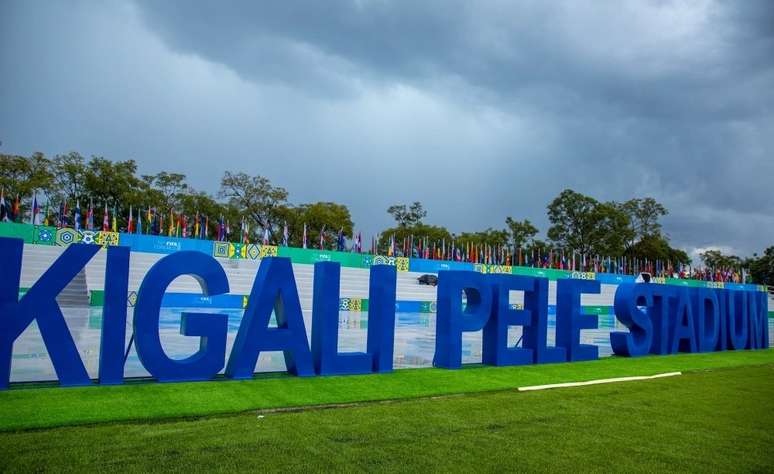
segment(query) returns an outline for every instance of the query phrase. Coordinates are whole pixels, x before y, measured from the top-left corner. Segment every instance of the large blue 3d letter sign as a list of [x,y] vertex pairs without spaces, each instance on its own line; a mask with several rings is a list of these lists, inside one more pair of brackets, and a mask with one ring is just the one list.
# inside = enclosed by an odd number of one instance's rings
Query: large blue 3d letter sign
[[339,354],[337,349],[338,341],[340,264],[332,262],[320,262],[315,264],[314,273],[312,335],[312,349],[315,371],[319,375],[365,374],[373,371],[384,372],[391,370],[394,332],[395,295],[396,272],[394,267],[382,265],[371,267],[371,284],[367,344],[366,353],[360,352]]
[[614,311],[619,321],[628,328],[630,332],[612,332],[610,336],[611,346],[615,354],[632,357],[649,354],[653,339],[653,324],[647,313],[639,308],[643,307],[650,308],[654,307],[652,285],[638,285],[625,283],[620,285],[614,297]]
[[[461,271],[457,272],[444,271],[439,272],[436,331],[436,345],[433,366],[447,368],[461,368],[462,344],[462,333],[482,329],[490,317],[492,293],[485,275],[471,271]],[[462,297],[463,292],[466,297],[466,304],[463,310]]]
[[105,279],[105,300],[103,311],[99,360],[99,383],[104,384],[119,384],[123,382],[127,311],[126,296],[128,292],[129,265],[130,257],[129,248],[112,246],[107,249],[107,261],[105,273],[111,277]]
[[563,279],[557,281],[557,313],[556,340],[557,346],[564,347],[569,361],[593,360],[598,358],[598,349],[597,345],[580,344],[580,329],[596,329],[598,325],[598,319],[596,315],[581,314],[581,293],[588,293],[596,294],[600,292],[600,282],[592,280],[583,280]]
[[144,367],[156,378],[161,381],[206,380],[216,375],[224,366],[227,329],[227,316],[223,314],[181,313],[181,335],[200,337],[200,348],[195,354],[184,360],[173,360],[164,353],[159,334],[159,316],[163,295],[169,284],[177,277],[187,275],[194,277],[200,285],[204,295],[217,295],[229,292],[229,286],[225,272],[213,257],[194,251],[181,251],[164,257],[151,267],[141,285],[138,293],[134,316],[134,329],[137,353]]
[[[159,331],[160,313],[168,286],[179,277],[193,277],[206,297],[229,293],[229,283],[223,266],[206,252],[180,251],[159,259],[144,276],[139,288],[132,320],[136,349],[141,364],[156,379],[163,382],[209,380],[223,371],[228,378],[252,379],[261,351],[282,351],[288,373],[302,376],[362,374],[391,371],[393,367],[397,277],[396,266],[376,265],[370,267],[366,351],[342,353],[338,351],[340,264],[331,262],[316,263],[314,270],[310,345],[290,259],[270,256],[261,260],[235,339],[226,362],[228,321],[226,314],[181,313],[180,334],[198,339],[198,349],[185,359],[168,357]],[[482,363],[497,366],[550,363],[597,359],[598,346],[583,343],[583,330],[597,328],[597,315],[584,313],[581,295],[601,293],[599,280],[558,279],[556,283],[556,344],[549,344],[549,281],[545,278],[507,274],[488,274],[470,271],[440,271],[438,281],[434,366],[453,370],[462,366],[464,333],[482,331]],[[623,356],[769,348],[769,333],[766,291],[708,288],[649,283],[621,283],[614,294],[614,314],[626,329],[609,334],[613,353]],[[101,246],[81,244],[69,245],[20,298],[24,244],[20,239],[0,238],[0,390],[9,388],[14,341],[35,321],[61,385],[86,385],[92,383],[56,298],[77,275],[92,277],[97,264],[88,264]],[[123,384],[130,267],[129,247],[109,247],[106,251],[104,294],[97,380],[99,384]]]
[[533,364],[534,360],[534,350],[530,348],[507,347],[509,326],[518,325],[525,328],[532,326],[532,309],[514,309],[510,307],[509,296],[511,291],[519,291],[530,293],[535,291],[536,279],[524,276],[508,275],[494,275],[492,287],[492,310],[491,315],[483,330],[483,337],[482,360],[484,364],[499,366]]
[[[595,345],[581,344],[581,329],[597,329],[597,316],[582,314],[581,293],[599,293],[600,286],[598,281],[565,279],[557,281],[557,308],[556,347],[547,346],[548,324],[548,280],[540,278],[502,274],[486,275],[475,272],[439,272],[435,355],[433,363],[436,367],[457,368],[461,367],[462,351],[462,333],[483,329],[482,346],[482,363],[490,365],[513,365],[597,359],[599,350]],[[508,347],[508,326],[522,326],[522,347]],[[509,294],[513,291],[523,294],[523,309],[516,309],[511,306]],[[462,300],[463,293],[467,300],[464,308]]]
[[769,347],[766,292],[740,291],[724,289],[692,288],[681,288],[649,283],[633,284],[626,283],[618,286],[615,297],[615,312],[618,319],[630,332],[611,332],[611,346],[615,354],[625,356],[640,356],[648,353],[665,354],[680,352],[707,352],[731,349],[756,349]]
[[61,255],[20,300],[19,289],[23,248],[23,241],[19,239],[0,238],[0,389],[7,388],[10,376],[13,343],[35,319],[61,385],[83,385],[91,383],[56,299],[58,295],[96,253],[100,247],[92,245],[75,244],[67,247]]
[[[260,351],[282,351],[288,372],[301,376],[310,376],[315,374],[296,285],[290,260],[286,258],[269,257],[262,260],[246,308],[226,369],[226,376],[237,379],[252,378]],[[277,328],[269,328],[272,311],[275,315]]]

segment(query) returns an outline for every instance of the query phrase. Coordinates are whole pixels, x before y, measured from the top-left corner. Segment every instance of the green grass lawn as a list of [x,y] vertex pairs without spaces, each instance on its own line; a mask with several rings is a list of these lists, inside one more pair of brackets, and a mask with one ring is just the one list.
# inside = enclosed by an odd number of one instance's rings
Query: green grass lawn
[[765,350],[627,358],[607,358],[586,362],[510,367],[470,367],[460,370],[428,369],[399,370],[389,374],[304,378],[274,375],[243,381],[224,380],[209,382],[164,384],[152,382],[132,383],[121,386],[98,386],[73,388],[13,386],[11,390],[0,392],[0,431],[73,425],[104,422],[153,420],[245,412],[250,410],[402,399],[514,389],[521,386],[636,375],[649,375],[664,372],[730,367],[774,363],[774,350]]
[[763,365],[693,371],[678,377],[616,384],[521,393],[513,390],[359,405],[342,408],[301,410],[296,412],[254,413],[157,422],[125,422],[0,433],[0,470],[10,472],[53,471],[209,471],[296,472],[381,470],[386,471],[576,471],[616,471],[771,472],[774,466],[774,362]]

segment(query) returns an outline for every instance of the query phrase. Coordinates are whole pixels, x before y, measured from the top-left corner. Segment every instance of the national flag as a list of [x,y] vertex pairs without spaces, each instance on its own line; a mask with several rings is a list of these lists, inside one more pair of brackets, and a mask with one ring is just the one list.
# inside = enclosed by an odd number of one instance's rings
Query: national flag
[[49,202],[51,202],[47,199],[46,207],[43,221],[43,225],[48,226],[49,226]]
[[102,231],[108,232],[110,229],[109,211],[106,202],[104,204],[103,218]]
[[202,227],[202,234],[201,238],[203,239],[207,239],[208,237],[209,231],[208,226],[209,228],[209,220],[208,216],[204,216],[204,221]]
[[194,225],[193,238],[199,238],[200,232],[200,217],[198,211],[197,211],[195,216]]
[[263,245],[269,245],[269,232],[268,227],[264,227],[263,237],[262,242]]
[[86,226],[88,230],[93,231],[94,229],[94,221],[93,202],[91,198],[90,199],[89,207],[87,211]]
[[65,227],[67,224],[67,213],[68,211],[67,204],[66,200],[60,202],[60,206],[58,220],[58,227]]
[[17,192],[16,199],[13,205],[13,209],[12,220],[16,222],[17,221],[21,218],[20,213],[20,198],[18,193]]
[[141,209],[138,209],[138,213],[137,226],[136,232],[137,234],[141,234],[143,233],[142,224],[143,220],[142,213]]
[[9,210],[7,209],[7,205],[5,201],[4,193],[4,189],[0,189],[0,221],[4,222],[9,220]]
[[219,219],[218,228],[218,235],[217,240],[220,241],[224,241],[225,239],[225,227],[224,220],[222,214],[221,214]]
[[303,239],[302,246],[305,250],[307,247],[307,226],[305,222],[303,225]]
[[324,250],[325,238],[324,234],[325,230],[325,225],[323,225],[321,230],[320,233],[320,240],[319,244],[320,246],[320,250]]
[[283,240],[282,245],[287,247],[288,246],[288,242],[289,234],[288,229],[287,222],[285,222],[283,228]]
[[170,209],[169,219],[168,236],[172,237],[175,233],[176,228],[174,214],[174,210]]
[[33,201],[31,211],[31,224],[35,225],[39,224],[38,219],[38,214],[40,213],[40,209],[38,203],[36,195],[34,192],[33,197]]
[[76,231],[80,231],[81,227],[81,212],[79,202],[77,199],[76,203],[76,207],[74,211],[74,227]]
[[134,226],[133,209],[131,204],[130,203],[129,217],[128,215],[127,226],[127,233],[132,233],[134,230]]
[[340,228],[337,239],[337,251],[343,251],[345,247],[345,240],[343,232],[343,228]]

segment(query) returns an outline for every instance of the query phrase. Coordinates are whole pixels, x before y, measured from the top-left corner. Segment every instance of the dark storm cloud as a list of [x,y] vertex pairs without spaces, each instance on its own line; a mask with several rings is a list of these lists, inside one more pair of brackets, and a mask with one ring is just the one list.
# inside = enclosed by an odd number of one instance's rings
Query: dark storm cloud
[[[357,225],[371,232],[387,224],[384,208],[397,201],[423,200],[432,220],[456,231],[501,225],[505,215],[531,218],[545,228],[545,204],[567,186],[606,200],[652,195],[671,208],[666,227],[676,244],[691,247],[720,246],[749,254],[773,242],[772,187],[774,172],[774,4],[768,1],[721,2],[633,1],[628,2],[448,1],[413,2],[369,1],[286,2],[147,2],[108,4],[6,3],[0,52],[20,68],[8,76],[0,98],[19,109],[5,139],[23,151],[40,148],[53,153],[80,147],[116,158],[136,157],[142,166],[174,168],[186,172],[199,187],[214,189],[213,178],[227,168],[263,174],[287,187],[296,200],[338,200],[351,205]],[[76,123],[61,123],[73,108],[79,112]],[[4,130],[13,114],[0,111]],[[57,122],[41,112],[54,110]],[[126,139],[133,132],[142,140]]]

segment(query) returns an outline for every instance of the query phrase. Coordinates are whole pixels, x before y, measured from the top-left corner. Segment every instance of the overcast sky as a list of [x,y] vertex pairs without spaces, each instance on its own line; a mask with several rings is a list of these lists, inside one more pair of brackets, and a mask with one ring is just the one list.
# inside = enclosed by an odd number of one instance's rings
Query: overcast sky
[[136,159],[143,175],[164,170],[185,173],[194,187],[215,193],[224,170],[261,174],[289,190],[292,203],[331,200],[349,205],[357,228],[368,235],[391,223],[385,211],[390,204],[419,200],[427,206],[429,223],[445,225],[454,232],[504,226],[504,217],[529,218],[546,234],[545,204],[567,187],[607,201],[652,195],[672,211],[664,226],[674,244],[692,252],[708,246],[747,255],[774,244],[774,1],[710,1],[415,1],[195,2],[187,1],[110,2],[0,1],[0,152],[26,154],[39,150],[49,155],[71,151],[119,160]]

